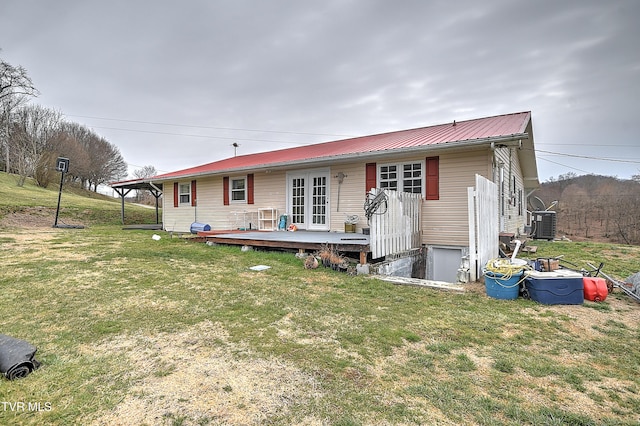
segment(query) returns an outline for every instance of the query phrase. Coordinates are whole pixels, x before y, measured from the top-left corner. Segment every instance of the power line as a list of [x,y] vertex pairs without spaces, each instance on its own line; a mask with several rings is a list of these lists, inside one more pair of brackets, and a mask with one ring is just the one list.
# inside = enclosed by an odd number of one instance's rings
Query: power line
[[542,157],[538,157],[542,160],[545,161],[564,167],[578,171],[588,174],[592,173],[588,171],[587,171],[574,167],[551,160]]
[[[126,162],[128,166],[137,168],[141,169],[147,166],[142,166],[133,164],[125,161]],[[162,173],[169,173],[169,171],[156,169],[157,172]]]
[[344,137],[354,137],[353,135],[335,134],[314,133],[308,132],[280,131],[255,129],[210,126],[196,125],[190,125],[170,123],[154,122],[149,121],[133,120],[110,118],[102,117],[66,114],[67,116],[112,121],[132,123],[158,125],[179,127],[223,130],[240,131],[251,132],[268,133],[291,134],[296,135],[319,136]]
[[634,160],[616,159],[614,158],[598,157],[582,155],[572,154],[561,153],[555,152],[536,149],[536,153],[542,153],[561,156],[586,159],[602,161],[607,161],[627,163],[636,164],[640,164],[640,161]]
[[215,139],[229,140],[238,141],[253,141],[274,143],[289,144],[297,145],[301,146],[306,145],[308,143],[285,141],[271,140],[248,138],[213,136],[205,135],[187,134],[167,132],[154,131],[148,130],[128,129],[116,128],[112,127],[94,126],[90,126],[94,128],[113,130],[143,133],[157,134],[175,136],[194,137],[198,138]]
[[634,145],[622,144],[599,144],[577,143],[566,143],[544,142],[535,142],[536,146],[545,145],[562,146],[585,147],[583,146],[595,147],[599,147],[606,148],[610,147],[633,148],[638,148]]

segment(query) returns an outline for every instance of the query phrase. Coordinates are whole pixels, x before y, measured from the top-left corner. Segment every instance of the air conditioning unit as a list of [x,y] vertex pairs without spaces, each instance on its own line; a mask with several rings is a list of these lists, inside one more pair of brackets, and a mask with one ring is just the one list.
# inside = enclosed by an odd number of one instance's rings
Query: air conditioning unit
[[533,235],[534,239],[540,239],[553,240],[556,235],[556,211],[534,211],[532,214],[532,227],[534,231]]

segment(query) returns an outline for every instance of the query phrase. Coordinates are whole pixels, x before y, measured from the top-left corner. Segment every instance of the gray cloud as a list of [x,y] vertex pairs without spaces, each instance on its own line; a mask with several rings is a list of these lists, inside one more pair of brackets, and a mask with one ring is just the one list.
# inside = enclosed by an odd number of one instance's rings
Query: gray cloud
[[[242,154],[340,138],[299,134],[363,135],[512,112],[532,110],[537,147],[541,150],[601,158],[616,157],[638,162],[618,163],[539,154],[540,179],[576,170],[625,177],[640,173],[640,143],[633,129],[640,96],[640,54],[633,44],[640,38],[635,20],[640,14],[640,3],[633,0],[601,1],[427,1],[340,0],[313,2],[287,0],[235,2],[192,0],[182,2],[74,1],[43,2],[10,0],[4,3],[0,23],[0,44],[2,59],[26,67],[42,94],[35,102],[60,110],[72,120],[90,126],[118,146],[133,168],[150,164],[166,172],[232,156],[231,142],[239,141]],[[213,127],[294,132],[282,133],[213,129]],[[182,126],[147,124],[141,122],[177,124]]]

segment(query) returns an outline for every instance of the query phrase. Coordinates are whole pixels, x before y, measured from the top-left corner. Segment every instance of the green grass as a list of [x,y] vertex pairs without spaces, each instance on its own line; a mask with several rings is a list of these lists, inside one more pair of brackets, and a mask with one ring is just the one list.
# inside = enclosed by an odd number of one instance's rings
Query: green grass
[[561,257],[560,261],[570,268],[591,270],[587,262],[597,267],[601,262],[605,265],[602,270],[605,274],[610,275],[617,279],[623,279],[639,271],[640,247],[624,245],[593,242],[585,242],[549,241],[536,240],[528,243],[538,247],[537,252],[528,257],[533,258],[550,258]]
[[[89,424],[93,422],[137,424],[320,424],[343,425],[393,424],[566,425],[633,425],[640,419],[640,364],[638,304],[619,294],[610,295],[604,303],[579,306],[547,306],[521,299],[509,301],[487,298],[481,290],[461,294],[392,284],[365,277],[353,277],[326,269],[308,270],[292,254],[260,251],[241,252],[239,248],[199,244],[158,232],[162,239],[154,242],[149,231],[122,231],[116,222],[77,230],[58,229],[32,230],[0,229],[0,289],[3,299],[0,332],[35,343],[42,367],[24,379],[12,382],[0,380],[0,401],[40,403],[44,410],[11,410],[0,405],[0,424]],[[624,276],[638,267],[637,248],[610,245],[538,244],[543,256],[561,252],[572,260],[604,258],[613,275]],[[248,267],[261,263],[272,268],[254,273]],[[608,257],[623,250],[631,257]]]
[[[309,271],[291,253],[245,252],[229,247],[210,247],[163,235],[161,241],[153,241],[148,232],[96,226],[86,230],[57,230],[36,248],[23,246],[10,238],[4,238],[0,266],[4,272],[0,281],[4,302],[0,327],[5,334],[22,337],[37,345],[43,367],[24,380],[2,383],[0,401],[48,401],[53,409],[35,413],[0,412],[0,418],[19,424],[56,424],[81,423],[100,417],[140,390],[136,386],[144,380],[170,380],[181,372],[173,359],[156,359],[152,371],[130,371],[126,352],[117,349],[121,336],[171,336],[208,322],[222,325],[229,337],[194,336],[194,344],[229,348],[232,359],[273,360],[293,366],[313,378],[322,395],[293,402],[282,413],[274,412],[265,422],[275,424],[303,422],[308,417],[334,424],[390,423],[423,424],[433,419],[458,423],[495,424],[635,424],[640,415],[638,324],[623,322],[617,315],[638,307],[627,303],[597,312],[604,317],[591,327],[593,337],[576,330],[576,319],[558,307],[550,308],[525,300],[499,301],[477,293],[456,294],[390,284],[322,269]],[[215,422],[213,416],[198,417],[196,410],[186,412],[165,412],[163,424]],[[576,401],[566,400],[569,391],[573,397],[613,409],[583,412]],[[220,394],[234,395],[239,385],[220,384]],[[267,264],[273,268],[256,274],[247,268],[256,264]],[[154,352],[154,343],[136,343],[136,350]],[[587,305],[578,309],[593,312]]]
[[[119,198],[114,198],[93,192],[81,189],[71,184],[64,184],[60,206],[59,223],[93,225],[121,224],[121,202]],[[59,183],[53,184],[48,188],[39,188],[33,181],[28,179],[23,187],[17,187],[17,177],[0,172],[0,220],[4,217],[13,213],[20,213],[27,214],[47,220],[53,225],[53,219],[57,206],[59,190]],[[126,223],[155,223],[155,210],[127,204],[125,213]]]

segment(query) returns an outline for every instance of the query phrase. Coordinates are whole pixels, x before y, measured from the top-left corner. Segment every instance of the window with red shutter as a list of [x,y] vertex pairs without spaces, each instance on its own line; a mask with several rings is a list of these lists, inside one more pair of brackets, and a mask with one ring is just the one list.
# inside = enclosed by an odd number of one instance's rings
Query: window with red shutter
[[439,157],[426,157],[426,200],[439,200]]
[[179,204],[179,186],[178,182],[174,182],[173,190],[174,200],[174,207],[176,207],[177,208]]
[[225,176],[224,178],[223,176],[223,203],[224,205],[228,205],[230,204],[229,193],[229,177]]
[[248,174],[247,177],[247,203],[250,204],[254,204],[254,174]]
[[365,172],[366,176],[365,177],[366,185],[365,192],[369,192],[373,188],[377,188],[377,167],[376,163],[367,163],[365,167],[366,167]]

